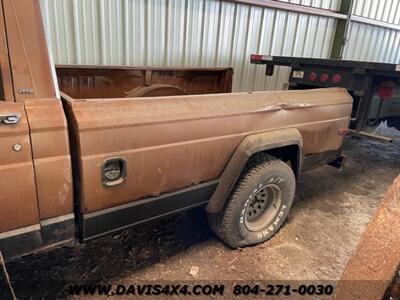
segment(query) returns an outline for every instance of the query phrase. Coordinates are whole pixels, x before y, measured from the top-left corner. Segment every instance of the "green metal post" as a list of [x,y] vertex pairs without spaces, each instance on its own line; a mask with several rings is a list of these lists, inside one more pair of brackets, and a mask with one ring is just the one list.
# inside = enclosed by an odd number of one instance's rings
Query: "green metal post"
[[342,0],[339,12],[347,15],[347,19],[337,19],[337,25],[335,33],[334,40],[331,53],[331,58],[336,59],[342,59],[344,47],[346,43],[349,26],[351,19],[352,8],[353,4],[353,0]]

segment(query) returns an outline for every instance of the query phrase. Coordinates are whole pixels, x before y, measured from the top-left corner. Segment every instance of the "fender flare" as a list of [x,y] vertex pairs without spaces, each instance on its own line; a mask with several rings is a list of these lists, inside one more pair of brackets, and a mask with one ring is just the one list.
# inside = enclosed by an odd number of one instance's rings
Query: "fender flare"
[[206,209],[210,213],[217,213],[222,209],[227,199],[234,187],[242,171],[246,165],[249,159],[253,154],[268,150],[270,150],[293,145],[298,147],[296,165],[294,169],[296,177],[300,174],[302,163],[302,157],[303,141],[300,132],[295,128],[286,128],[288,129],[283,129],[259,133],[246,136],[240,143],[236,149],[221,175],[219,179],[219,183],[208,203]]

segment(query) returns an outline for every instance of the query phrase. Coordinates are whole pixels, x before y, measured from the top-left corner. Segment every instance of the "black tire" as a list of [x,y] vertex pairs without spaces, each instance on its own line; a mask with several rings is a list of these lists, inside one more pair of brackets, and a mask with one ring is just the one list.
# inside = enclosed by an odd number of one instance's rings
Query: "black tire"
[[224,208],[218,214],[208,214],[208,218],[210,226],[216,235],[230,247],[235,248],[257,244],[265,241],[271,238],[280,228],[284,222],[289,212],[293,202],[295,191],[295,177],[293,171],[285,162],[268,155],[264,155],[255,162],[250,163],[248,167],[237,183],[230,197],[225,204]]

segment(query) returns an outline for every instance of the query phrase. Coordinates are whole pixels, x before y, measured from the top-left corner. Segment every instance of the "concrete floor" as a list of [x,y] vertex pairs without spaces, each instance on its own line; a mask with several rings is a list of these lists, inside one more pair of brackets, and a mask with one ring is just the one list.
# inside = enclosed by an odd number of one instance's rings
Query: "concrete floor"
[[[130,284],[140,280],[195,280],[208,282],[226,280],[338,280],[359,239],[364,228],[371,218],[383,196],[395,177],[400,173],[400,139],[391,144],[381,144],[365,140],[351,138],[346,140],[344,149],[349,158],[346,170],[342,172],[327,166],[303,174],[298,182],[295,202],[286,224],[272,239],[260,245],[239,250],[232,250],[215,238],[208,228],[204,214],[200,209],[146,224],[109,236],[98,239],[85,245],[73,248],[61,248],[50,252],[24,258],[9,264],[8,268],[17,294],[20,298],[64,297],[64,288],[71,283],[101,282],[116,284]],[[189,274],[191,266],[200,267],[196,278]],[[397,131],[384,128],[385,133],[400,137]]]

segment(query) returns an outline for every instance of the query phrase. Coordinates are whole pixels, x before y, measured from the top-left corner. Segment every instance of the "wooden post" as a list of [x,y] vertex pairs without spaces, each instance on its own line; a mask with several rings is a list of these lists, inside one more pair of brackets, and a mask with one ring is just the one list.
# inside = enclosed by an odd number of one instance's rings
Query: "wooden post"
[[[337,286],[333,299],[362,299],[381,300],[387,288],[390,284],[395,274],[399,262],[400,254],[400,176],[398,176],[382,201],[375,215],[367,226],[355,251],[351,258],[350,258]],[[397,283],[395,278],[391,287],[386,293],[393,297],[391,299],[400,299],[400,283]]]
[[7,273],[4,260],[0,251],[0,299],[9,300],[16,300],[16,298],[10,283],[9,277]]

